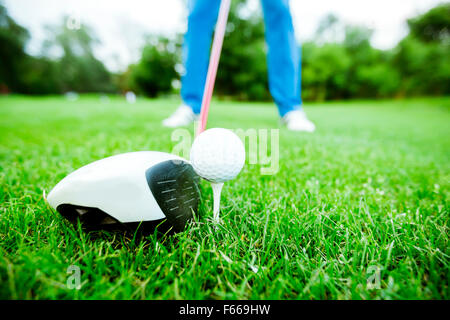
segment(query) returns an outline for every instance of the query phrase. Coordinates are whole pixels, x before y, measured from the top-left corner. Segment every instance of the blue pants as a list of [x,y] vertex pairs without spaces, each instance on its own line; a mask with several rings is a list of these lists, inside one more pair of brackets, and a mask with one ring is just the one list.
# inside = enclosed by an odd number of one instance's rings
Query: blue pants
[[[281,117],[288,112],[301,107],[301,64],[300,49],[296,42],[289,6],[289,0],[261,0],[263,9],[265,24],[265,37],[268,47],[268,60],[269,86],[271,94],[278,108]],[[189,0],[188,29],[184,39],[183,52],[183,61],[185,69],[185,73],[182,78],[181,96],[184,103],[192,108],[195,114],[200,113],[204,87],[207,74],[211,41],[220,5],[220,0]]]

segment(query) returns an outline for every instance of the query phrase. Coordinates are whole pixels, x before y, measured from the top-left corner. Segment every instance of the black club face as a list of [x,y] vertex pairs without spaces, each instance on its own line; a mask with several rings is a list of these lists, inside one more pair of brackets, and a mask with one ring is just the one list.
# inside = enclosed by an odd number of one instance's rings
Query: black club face
[[146,178],[151,191],[158,204],[170,223],[176,231],[182,231],[187,223],[193,216],[193,212],[197,212],[198,206],[200,199],[200,193],[198,185],[199,177],[195,172],[189,163],[180,160],[168,160],[160,163],[150,168],[146,172]]

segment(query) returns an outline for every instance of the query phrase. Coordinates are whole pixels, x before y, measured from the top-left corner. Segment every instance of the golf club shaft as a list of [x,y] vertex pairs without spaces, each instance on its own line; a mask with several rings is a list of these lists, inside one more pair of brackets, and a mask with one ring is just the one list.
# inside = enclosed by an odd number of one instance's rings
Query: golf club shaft
[[200,122],[197,131],[197,135],[198,135],[205,130],[207,121],[210,104],[214,87],[223,41],[225,33],[226,26],[231,3],[231,0],[222,0],[221,3],[218,16],[211,53],[206,81],[203,96],[200,117]]

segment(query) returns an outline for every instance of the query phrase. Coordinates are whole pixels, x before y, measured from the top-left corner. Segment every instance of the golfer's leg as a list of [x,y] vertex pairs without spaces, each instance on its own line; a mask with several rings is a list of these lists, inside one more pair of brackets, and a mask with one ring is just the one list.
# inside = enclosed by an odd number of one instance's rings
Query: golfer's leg
[[182,83],[181,94],[183,102],[187,105],[191,107],[196,114],[200,113],[203,91],[206,79],[209,59],[210,48],[213,30],[217,19],[220,4],[220,0],[188,0],[188,7],[189,12],[188,21],[188,29],[184,37],[183,54],[183,61],[185,69],[185,73],[182,79]]
[[268,48],[268,57],[269,87],[273,98],[278,106],[280,115],[283,116],[288,112],[300,108],[301,102],[301,75],[300,48],[295,39],[294,30],[289,5],[289,0],[261,0],[263,8],[265,24],[265,35]]

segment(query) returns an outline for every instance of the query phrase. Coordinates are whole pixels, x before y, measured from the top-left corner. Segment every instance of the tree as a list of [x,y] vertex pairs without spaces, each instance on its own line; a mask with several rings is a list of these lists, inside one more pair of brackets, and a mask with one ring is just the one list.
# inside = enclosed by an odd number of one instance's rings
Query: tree
[[444,3],[430,10],[424,14],[408,20],[407,22],[412,36],[424,42],[440,42],[449,44],[450,34],[450,3]]
[[321,101],[328,99],[344,98],[347,87],[347,82],[348,76],[347,72],[352,62],[347,52],[343,46],[335,43],[327,43],[319,46],[311,42],[303,44],[303,62],[302,75],[303,99]]
[[151,97],[155,97],[161,93],[166,93],[172,91],[172,82],[180,77],[179,76],[175,69],[176,64],[178,63],[179,51],[180,46],[163,37],[150,37],[147,42],[149,43],[144,47],[141,59],[140,59],[139,63],[130,67],[130,76],[129,78],[131,82],[130,87],[139,92]]
[[61,56],[57,59],[58,65],[58,78],[62,91],[93,92],[110,92],[115,91],[114,85],[112,84],[111,75],[102,62],[97,59],[93,52],[95,45],[100,43],[92,31],[88,26],[80,24],[79,28],[71,28],[69,23],[69,17],[64,17],[61,25],[47,26],[48,39],[44,42],[43,49],[43,55],[47,57],[52,57],[52,52],[57,52]]
[[410,35],[400,42],[395,51],[395,55],[393,65],[399,71],[402,76],[402,84],[400,88],[401,95],[415,96],[428,94],[437,95],[450,93],[449,81],[450,73],[450,59],[448,47],[435,43],[426,43]]
[[[370,41],[373,34],[373,30],[363,26],[348,25],[344,27],[345,33],[344,39],[342,43],[352,63],[347,70],[347,86],[345,98],[374,98],[384,96],[393,89],[391,87],[399,84],[393,79],[398,79],[394,72],[389,70],[388,61],[388,54],[371,46]],[[391,77],[390,81],[383,83],[382,78],[387,78]],[[389,71],[383,77],[382,73],[385,71]],[[381,84],[384,88],[380,88]]]
[[0,84],[12,91],[22,91],[24,85],[22,77],[23,71],[23,63],[28,57],[25,51],[25,45],[29,38],[29,34],[27,30],[15,22],[9,15],[5,7],[0,4]]
[[450,94],[450,83],[448,80],[450,77],[450,43],[449,39],[450,21],[450,4],[442,4],[415,18],[408,20],[408,25],[410,29],[409,35],[403,39],[395,49],[395,55],[393,61],[393,67],[400,71],[402,78],[402,84],[399,91],[404,95],[423,95],[430,94],[435,95]]
[[267,69],[266,62],[264,30],[264,26],[261,14],[254,12],[248,16],[242,15],[246,4],[244,0],[233,1],[230,10],[227,28],[223,45],[219,69],[216,82],[216,93],[225,96],[233,96],[238,99],[243,100],[270,100],[270,95],[268,90]]

